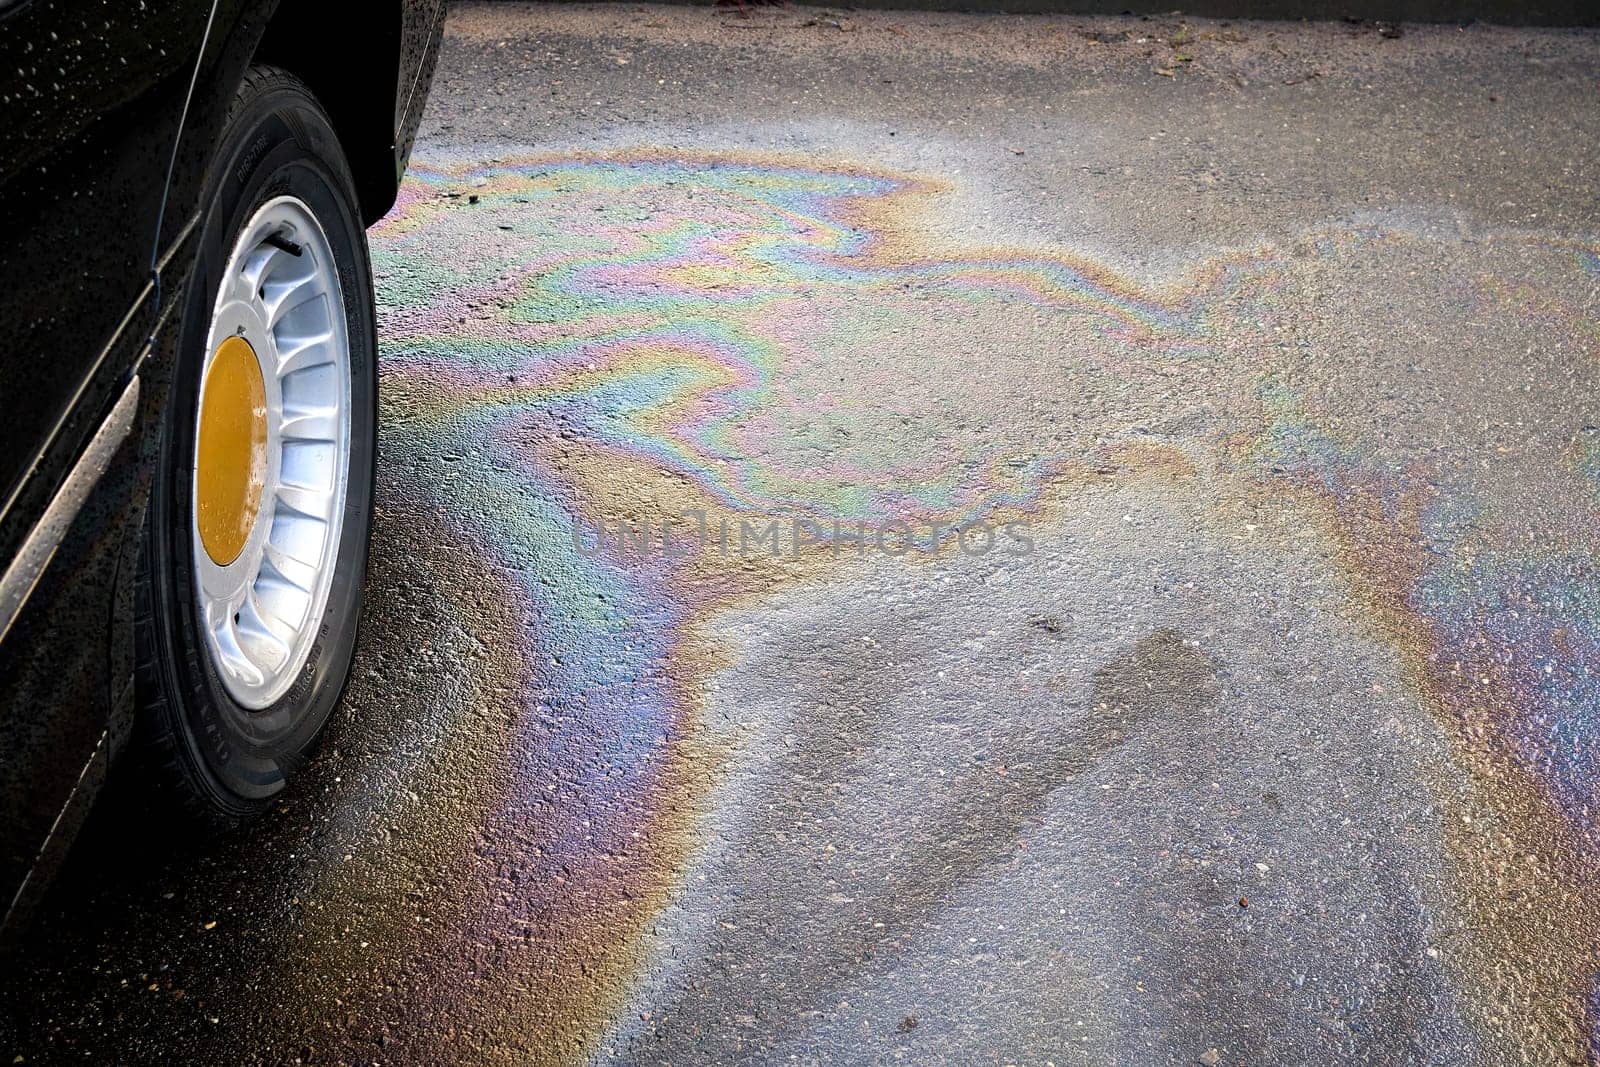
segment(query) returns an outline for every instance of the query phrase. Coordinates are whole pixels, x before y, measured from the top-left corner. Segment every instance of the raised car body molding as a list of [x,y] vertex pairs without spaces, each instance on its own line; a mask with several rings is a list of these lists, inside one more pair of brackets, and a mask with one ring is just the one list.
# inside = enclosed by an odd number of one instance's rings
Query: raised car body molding
[[[422,60],[412,74],[410,85],[407,90],[403,109],[396,127],[395,136],[397,150],[402,132],[412,120],[412,108],[416,100],[417,90],[434,57],[431,53],[435,53],[438,47],[437,38],[441,31],[446,11],[444,0],[438,0],[430,17],[428,33],[431,46],[425,50]],[[397,160],[397,180],[403,176],[405,161]]]
[[219,0],[212,0],[201,39],[199,51],[191,73],[167,165],[156,222],[154,239],[151,250],[151,272],[156,282],[157,306],[160,305],[160,269],[168,257],[161,254],[160,244],[167,203],[170,196],[173,176],[178,160],[189,111],[199,79],[217,10]]
[[135,419],[140,391],[140,379],[135,375],[126,387],[37,523],[33,526],[7,570],[0,577],[0,641],[4,638],[53,557],[68,529],[94,487],[105,473],[114,454],[131,432]]
[[108,731],[102,733],[40,848],[31,867],[14,894],[0,924],[0,945],[6,944],[21,924],[14,922],[37,898],[47,882],[36,881],[36,874],[54,869],[70,840],[88,813],[88,807],[104,782],[110,763],[108,742],[110,735]]

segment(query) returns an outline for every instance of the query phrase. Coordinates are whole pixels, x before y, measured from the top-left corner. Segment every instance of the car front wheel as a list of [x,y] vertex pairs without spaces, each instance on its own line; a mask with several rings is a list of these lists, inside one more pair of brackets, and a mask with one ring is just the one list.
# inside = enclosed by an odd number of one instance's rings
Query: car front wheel
[[287,72],[259,67],[249,72],[234,101],[203,205],[197,260],[188,287],[145,534],[137,627],[139,657],[137,737],[154,776],[208,822],[230,824],[264,807],[300,766],[347,683],[362,600],[371,522],[376,423],[375,338],[370,265],[351,174],[327,117],[307,88]]

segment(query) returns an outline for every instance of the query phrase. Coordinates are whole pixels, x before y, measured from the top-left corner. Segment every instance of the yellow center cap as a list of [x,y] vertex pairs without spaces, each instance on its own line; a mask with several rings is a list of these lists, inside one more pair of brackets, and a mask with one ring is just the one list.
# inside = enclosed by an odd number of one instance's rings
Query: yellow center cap
[[267,472],[267,421],[266,396],[259,361],[250,343],[235,335],[221,342],[206,374],[202,392],[196,457],[195,498],[196,521],[202,546],[216,565],[225,566],[237,559],[248,540],[257,515]]

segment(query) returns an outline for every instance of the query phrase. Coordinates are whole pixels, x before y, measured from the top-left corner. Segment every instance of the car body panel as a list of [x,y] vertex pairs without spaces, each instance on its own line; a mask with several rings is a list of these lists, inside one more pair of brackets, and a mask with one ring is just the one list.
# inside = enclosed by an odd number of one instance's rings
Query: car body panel
[[210,8],[209,0],[152,0],[147,4],[103,5],[31,2],[9,10],[0,24],[0,176],[9,220],[6,252],[0,256],[0,321],[4,326],[0,384],[0,558],[10,559],[27,527],[11,514],[38,515],[86,443],[120,379],[147,340],[156,304],[150,265],[164,182],[148,176],[166,174],[193,64]]

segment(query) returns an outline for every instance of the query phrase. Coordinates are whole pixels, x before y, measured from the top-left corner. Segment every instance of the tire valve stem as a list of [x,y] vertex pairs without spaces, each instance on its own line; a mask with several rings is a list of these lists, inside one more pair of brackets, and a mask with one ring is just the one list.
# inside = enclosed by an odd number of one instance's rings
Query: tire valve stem
[[273,233],[265,236],[265,242],[282,251],[296,257],[302,256],[303,246],[277,233]]

